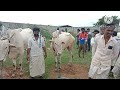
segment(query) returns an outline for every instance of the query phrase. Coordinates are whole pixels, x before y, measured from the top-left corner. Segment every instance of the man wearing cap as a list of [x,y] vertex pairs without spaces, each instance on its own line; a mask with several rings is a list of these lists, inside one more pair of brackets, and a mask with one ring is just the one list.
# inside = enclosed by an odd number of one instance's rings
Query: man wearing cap
[[118,55],[119,51],[118,49],[119,47],[117,41],[118,40],[114,40],[116,39],[112,37],[112,32],[114,31],[115,27],[115,25],[111,24],[108,24],[104,25],[104,34],[102,35],[98,38],[96,38],[94,46],[95,50],[94,48],[94,55],[92,59],[89,71],[89,78],[94,79],[108,79],[109,73],[111,66],[111,64],[112,60],[116,59]]
[[34,36],[29,38],[28,42],[27,57],[28,62],[30,62],[29,67],[30,73],[30,77],[33,78],[38,77],[43,78],[43,74],[45,73],[45,66],[44,57],[43,50],[45,54],[45,59],[47,56],[47,54],[45,44],[43,37],[38,33],[40,33],[40,29],[38,28],[33,28],[33,32]]

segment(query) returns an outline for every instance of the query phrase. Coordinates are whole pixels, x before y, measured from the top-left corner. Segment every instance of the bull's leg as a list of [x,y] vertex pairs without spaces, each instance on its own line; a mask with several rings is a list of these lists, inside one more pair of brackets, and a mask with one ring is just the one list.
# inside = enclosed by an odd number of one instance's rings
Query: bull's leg
[[55,68],[57,68],[57,56],[55,56]]
[[62,77],[61,76],[60,69],[61,71],[61,55],[58,55],[58,78]]
[[57,62],[58,64],[57,60],[57,56],[55,54],[55,71],[57,71],[57,65],[58,67]]
[[57,68],[61,69],[61,56],[59,56],[58,63],[59,67]]
[[69,61],[70,65],[71,66],[72,66],[73,56],[73,55],[72,51],[69,51],[70,59]]
[[22,68],[23,57],[24,55],[24,48],[20,48],[19,57],[19,59],[20,71],[24,70]]
[[69,61],[69,65],[72,66],[73,55],[72,50],[73,49],[68,49],[69,55],[69,59],[70,57]]
[[22,71],[22,61],[23,57],[21,56],[20,55],[19,59],[20,71]]
[[16,71],[16,59],[14,58],[13,60],[12,58],[13,64],[14,69],[12,70]]

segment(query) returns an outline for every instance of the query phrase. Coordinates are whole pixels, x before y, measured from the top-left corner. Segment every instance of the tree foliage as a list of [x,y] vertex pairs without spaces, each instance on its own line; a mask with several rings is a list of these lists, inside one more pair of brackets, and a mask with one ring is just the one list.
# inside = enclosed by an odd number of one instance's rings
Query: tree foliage
[[[105,16],[104,16],[101,18],[97,20],[99,21],[92,25],[96,26],[100,25],[105,24],[104,19]],[[120,19],[118,19],[118,16],[112,16],[113,18],[113,24],[118,25],[119,25]]]

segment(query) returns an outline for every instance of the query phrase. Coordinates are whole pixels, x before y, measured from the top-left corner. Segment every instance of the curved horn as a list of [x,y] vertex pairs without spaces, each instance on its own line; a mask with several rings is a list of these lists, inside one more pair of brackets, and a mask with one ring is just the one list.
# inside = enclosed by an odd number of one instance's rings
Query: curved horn
[[8,39],[10,40],[15,34],[15,33]]

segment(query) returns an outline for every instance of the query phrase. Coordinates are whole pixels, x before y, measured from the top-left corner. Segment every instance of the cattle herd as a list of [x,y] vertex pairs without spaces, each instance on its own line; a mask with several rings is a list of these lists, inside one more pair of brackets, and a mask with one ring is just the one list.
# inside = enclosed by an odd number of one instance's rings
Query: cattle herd
[[1,39],[0,40],[0,60],[3,64],[3,61],[6,61],[6,57],[10,57],[8,58],[12,59],[14,68],[13,72],[14,71],[16,70],[16,65],[17,67],[16,62],[16,61],[18,57],[21,73],[22,71],[22,62],[24,54],[24,52],[27,48],[27,44],[29,37],[33,36],[33,32],[32,30],[28,28],[24,29],[18,28],[20,29],[8,30],[7,30],[5,35],[2,35]]
[[[17,65],[16,60],[19,60],[20,71],[22,72],[23,68],[22,66],[24,53],[27,48],[28,42],[29,37],[32,37],[33,35],[33,31],[29,28],[21,29],[23,28],[17,28],[19,29],[14,29],[10,30],[12,29],[7,30],[5,35],[2,35],[1,39],[0,37],[0,62],[2,62],[2,65],[5,60],[6,62],[6,58],[9,57],[11,60],[12,58],[14,69],[13,71],[16,71],[16,67]],[[49,40],[50,44],[50,50],[51,48],[55,57],[55,66],[56,70],[60,70],[61,66],[60,63],[61,65],[61,57],[63,50],[67,49],[69,54],[69,65],[72,65],[73,53],[72,53],[75,42],[75,39],[72,34],[71,34],[67,32],[61,32],[61,33],[60,35],[58,31],[54,31],[52,34],[52,38],[53,39]],[[119,36],[119,33],[118,34]]]
[[[33,31],[29,28],[21,29],[23,28],[17,28],[19,29],[14,29],[10,30],[12,29],[7,30],[5,35],[2,35],[1,39],[0,40],[0,60],[2,63],[3,64],[4,60],[5,62],[7,57],[8,57],[13,61],[13,65],[14,67],[13,71],[16,71],[16,67],[17,65],[16,60],[19,60],[20,71],[22,72],[22,65],[24,53],[27,48],[28,42],[29,37],[32,37],[33,35]],[[58,34],[60,34],[56,31],[54,31],[52,37],[53,35],[52,40],[49,40],[51,44],[50,48],[52,49],[55,56],[56,70],[59,69],[60,69],[61,55],[63,50],[67,49],[70,54],[69,53],[70,57],[70,64],[72,64],[72,60],[73,56],[72,52],[75,40],[75,39],[71,34],[66,32],[62,32],[59,36],[58,38]]]

